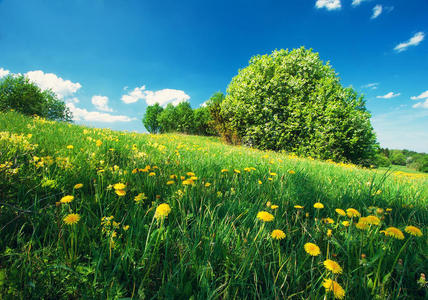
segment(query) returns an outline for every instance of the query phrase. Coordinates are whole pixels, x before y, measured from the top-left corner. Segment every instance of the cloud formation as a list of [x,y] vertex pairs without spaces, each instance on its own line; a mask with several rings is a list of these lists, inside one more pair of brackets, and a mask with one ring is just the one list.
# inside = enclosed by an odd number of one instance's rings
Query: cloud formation
[[397,51],[397,52],[401,52],[407,50],[408,47],[412,46],[416,46],[420,44],[424,39],[425,35],[423,32],[419,32],[417,33],[407,41],[399,44],[393,49]]
[[333,10],[340,9],[341,7],[341,1],[339,0],[317,0],[315,5],[317,9],[325,8],[328,10]]
[[370,88],[374,90],[374,89],[378,89],[377,88],[379,84],[380,83],[371,83],[367,84],[361,87],[364,88]]
[[107,113],[103,113],[95,111],[90,111],[76,107],[73,103],[70,102],[65,105],[69,108],[73,115],[73,121],[86,121],[111,123],[118,122],[128,122],[136,120],[136,118],[131,118],[127,116],[123,115],[112,115]]
[[352,5],[353,6],[357,6],[361,4],[363,2],[368,0],[353,0]]
[[32,71],[28,72],[24,75],[37,85],[43,90],[50,89],[61,99],[65,97],[70,96],[77,92],[81,87],[80,83],[74,83],[69,80],[65,80],[52,73],[45,73],[41,70]]
[[422,93],[418,96],[412,96],[411,99],[414,100],[418,100],[428,98],[428,90]]
[[373,7],[373,13],[371,17],[371,19],[375,19],[376,18],[381,14],[383,9],[382,10],[382,5],[377,5]]
[[415,108],[423,108],[428,109],[428,98],[423,102],[419,102],[413,105],[412,107]]
[[377,96],[376,98],[380,98],[387,99],[393,98],[401,95],[400,94],[400,93],[393,94],[395,93],[392,92],[390,92],[385,95],[381,96]]
[[158,102],[160,106],[165,106],[169,103],[172,103],[173,105],[177,105],[182,102],[188,101],[191,97],[181,90],[171,89],[165,89],[154,91],[146,90],[144,85],[140,87],[137,87],[133,90],[127,94],[122,96],[121,99],[126,104],[134,103],[140,100],[144,100],[148,105],[153,105]]
[[94,106],[99,110],[109,112],[113,112],[113,109],[109,107],[108,106],[108,97],[106,96],[96,95],[92,97],[91,101]]
[[10,72],[9,70],[6,70],[2,68],[0,68],[0,78],[1,78],[8,75]]

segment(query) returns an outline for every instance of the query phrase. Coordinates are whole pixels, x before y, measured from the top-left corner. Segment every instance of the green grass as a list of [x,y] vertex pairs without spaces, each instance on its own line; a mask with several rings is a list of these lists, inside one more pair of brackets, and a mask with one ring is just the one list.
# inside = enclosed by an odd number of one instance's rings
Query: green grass
[[[427,224],[428,216],[428,177],[423,174],[398,173],[363,169],[353,166],[300,158],[283,153],[265,152],[222,144],[217,138],[176,135],[147,135],[95,129],[28,118],[14,112],[0,113],[0,298],[93,299],[145,298],[150,299],[309,299],[334,298],[323,286],[323,279],[331,278],[338,282],[350,299],[424,299],[427,295],[426,283],[419,278],[428,268]],[[359,219],[338,215],[335,208],[356,208],[363,216],[376,215],[382,222],[363,231],[355,226]],[[322,265],[326,259],[334,260],[343,268],[342,274],[333,274]],[[162,203],[167,203],[172,210],[166,218],[154,218],[156,209]],[[396,239],[381,232],[392,225],[404,232],[404,239]],[[317,244],[322,253],[313,258],[305,252],[304,245],[309,242]],[[422,229],[423,237],[411,236],[403,230],[408,224]],[[274,221],[264,223],[256,218],[259,211],[266,211],[274,215]],[[64,224],[64,217],[73,213],[81,217],[76,225]],[[287,236],[281,240],[272,239],[271,231],[281,229]],[[115,191],[115,183],[124,183],[126,195],[120,197]],[[67,194],[75,197],[71,203],[58,202]],[[312,205],[320,201],[325,208],[317,210]],[[133,199],[142,192],[145,196],[138,202]],[[325,223],[327,217],[335,221],[332,225]],[[277,210],[267,206],[268,202],[278,206]],[[343,226],[342,221],[350,221],[350,227]],[[73,187],[82,182],[82,189]]]

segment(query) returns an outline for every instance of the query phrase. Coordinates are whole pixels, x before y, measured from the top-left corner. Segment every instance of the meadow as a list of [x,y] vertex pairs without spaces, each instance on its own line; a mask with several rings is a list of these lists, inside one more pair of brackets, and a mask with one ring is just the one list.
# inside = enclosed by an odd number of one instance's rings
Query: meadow
[[98,129],[25,117],[13,111],[0,114],[0,298],[9,299],[296,299],[424,299],[428,296],[426,276],[428,270],[428,178],[426,174],[365,169],[352,165],[299,157],[290,153],[271,152],[224,144],[217,138],[171,134],[155,135],[119,132],[106,129]]

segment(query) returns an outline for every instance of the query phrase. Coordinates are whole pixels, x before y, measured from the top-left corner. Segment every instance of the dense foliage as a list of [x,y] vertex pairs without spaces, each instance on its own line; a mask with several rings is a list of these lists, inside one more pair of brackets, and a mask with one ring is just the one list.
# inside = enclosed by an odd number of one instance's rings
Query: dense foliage
[[56,95],[50,90],[41,91],[41,89],[35,84],[29,81],[29,79],[22,75],[8,75],[0,81],[0,111],[6,111],[12,109],[27,115],[36,115],[50,120],[67,121],[72,121],[72,114],[66,106],[64,102],[58,99]]
[[193,110],[189,102],[182,102],[175,106],[170,103],[164,109],[157,103],[148,107],[142,121],[147,130],[151,133],[159,133],[178,132],[187,134],[208,135],[212,135],[216,134],[211,125],[211,115],[208,107],[204,106]]
[[261,149],[284,150],[318,158],[366,164],[375,155],[376,145],[376,138],[370,123],[370,113],[366,110],[364,100],[351,88],[343,88],[336,74],[329,64],[323,64],[318,54],[303,48],[292,50],[276,50],[270,55],[256,56],[251,58],[249,66],[240,70],[228,86],[226,98],[221,105],[221,112],[226,123],[225,127],[233,130],[243,143]]
[[294,155],[225,145],[215,138],[170,134],[139,134],[84,127],[32,118],[9,111],[0,115],[0,299],[334,299],[394,299],[427,299],[425,272],[428,268],[427,230],[428,216],[428,174],[388,173],[359,168],[353,165],[306,159]]
[[424,153],[420,153],[404,149],[405,150],[397,150],[385,148],[381,148],[376,156],[374,163],[377,166],[388,167],[392,164],[402,166],[422,172],[428,173],[428,154]]

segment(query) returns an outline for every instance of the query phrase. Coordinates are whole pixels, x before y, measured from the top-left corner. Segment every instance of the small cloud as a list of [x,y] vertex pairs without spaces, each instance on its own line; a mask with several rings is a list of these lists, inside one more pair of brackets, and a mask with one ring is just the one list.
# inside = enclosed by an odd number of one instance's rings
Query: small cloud
[[164,106],[169,103],[172,103],[173,105],[177,105],[182,102],[188,101],[191,97],[181,90],[169,89],[165,89],[154,91],[146,90],[144,85],[140,87],[137,87],[132,91],[127,94],[122,96],[121,99],[126,104],[134,103],[140,100],[144,100],[148,105],[154,105],[155,103],[159,103],[159,105]]
[[418,100],[428,98],[428,90],[422,93],[418,96],[412,96],[411,99],[414,100]]
[[73,120],[76,121],[86,121],[111,123],[118,122],[128,122],[136,120],[136,118],[131,118],[127,116],[121,115],[112,115],[107,113],[103,113],[94,111],[87,111],[89,110],[79,108],[74,105],[74,103],[66,103],[67,107],[69,108],[73,115]]
[[72,97],[74,98],[68,98],[66,101],[66,103],[74,103],[76,104],[80,102],[78,98],[76,97]]
[[123,95],[121,98],[122,101],[127,104],[134,103],[141,99],[145,99],[143,98],[145,97],[143,92],[145,89],[145,85],[144,85],[140,87],[137,87],[132,91],[127,94],[128,95]]
[[325,8],[328,10],[333,10],[340,9],[341,7],[341,1],[339,0],[317,0],[315,5],[317,9]]
[[400,93],[395,94],[392,92],[387,93],[386,95],[380,96],[375,97],[377,98],[388,99],[393,98],[401,95],[400,94]]
[[361,87],[364,88],[369,88],[374,90],[377,89],[377,88],[379,84],[380,83],[370,83],[365,85]]
[[1,78],[8,75],[10,72],[9,70],[6,70],[2,68],[0,68],[0,78]]
[[373,9],[373,13],[371,17],[371,19],[374,19],[378,17],[382,12],[382,5],[376,5]]
[[26,72],[25,76],[37,85],[43,90],[50,89],[58,96],[58,98],[62,99],[67,96],[70,96],[79,90],[81,87],[80,83],[74,83],[69,80],[65,80],[52,73],[45,73],[39,69],[35,71]]
[[407,50],[408,47],[411,46],[416,46],[420,44],[424,39],[424,35],[425,36],[423,32],[418,32],[411,38],[407,41],[399,44],[393,49],[397,51],[397,52],[401,52]]
[[108,97],[106,96],[96,95],[92,97],[91,101],[94,106],[99,110],[109,112],[113,112],[113,108],[112,110],[109,106],[108,108]]
[[428,98],[423,102],[419,102],[413,105],[412,107],[415,108],[423,108],[428,109]]
[[353,6],[357,6],[361,4],[363,2],[368,0],[353,0],[352,5]]

